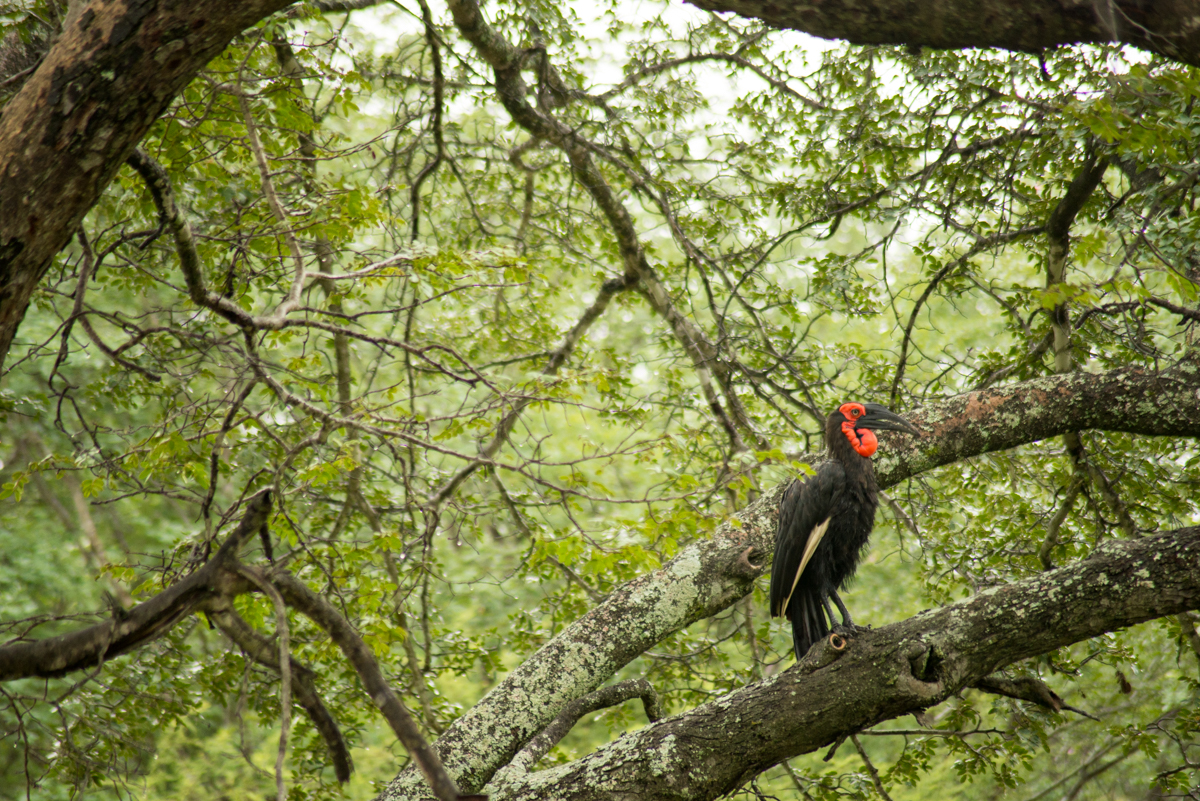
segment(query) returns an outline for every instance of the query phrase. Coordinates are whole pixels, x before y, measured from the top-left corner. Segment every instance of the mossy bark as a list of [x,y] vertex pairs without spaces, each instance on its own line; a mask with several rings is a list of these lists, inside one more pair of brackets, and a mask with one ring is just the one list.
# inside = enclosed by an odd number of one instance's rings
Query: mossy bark
[[[571,701],[593,691],[634,658],[678,630],[728,607],[749,593],[773,552],[777,512],[783,485],[770,490],[717,529],[712,538],[688,546],[663,568],[622,586],[533,655],[447,730],[435,747],[464,791],[478,791]],[[1132,602],[1105,589],[1117,573],[1077,566],[1039,579],[1029,589],[991,593],[987,608],[1001,612],[978,639],[985,644],[999,631],[1026,638],[1020,649],[1008,641],[959,665],[952,651],[964,642],[960,605],[895,625],[918,627],[894,642],[877,639],[894,626],[857,641],[853,653],[887,653],[894,667],[856,673],[857,694],[828,688],[811,696],[797,686],[786,690],[817,705],[795,709],[797,718],[845,721],[852,728],[936,702],[971,682],[977,660],[995,667],[1115,628],[1200,605],[1200,591],[1191,590],[1147,611],[1158,589]],[[1046,377],[966,394],[907,413],[922,437],[883,433],[875,472],[882,489],[941,465],[1087,428],[1151,435],[1200,436],[1200,369],[1188,360],[1158,373],[1133,369]],[[606,758],[629,766],[612,772],[611,797],[621,797],[618,785],[641,786],[659,765],[674,762],[671,777],[659,783],[683,782],[695,795],[635,796],[713,798],[738,779],[710,765],[694,784],[678,771],[698,771],[687,733],[709,716],[753,720],[757,695],[749,689],[718,703],[731,705],[669,718],[646,730],[663,733],[661,742],[645,742],[632,749],[624,737],[589,757],[555,771],[565,783],[578,771],[608,771]],[[809,740],[788,741],[790,753],[738,757],[734,739],[756,736],[749,730],[736,736],[724,725],[698,730],[696,743],[711,737],[712,752],[704,760],[746,765],[750,776],[787,756],[809,751]],[[933,647],[949,672],[939,688],[928,688],[920,677],[904,673],[897,659],[917,661]],[[420,799],[428,794],[415,771],[403,771],[382,795],[384,799]],[[1054,614],[1079,614],[1095,618],[1085,628],[1069,621],[1039,629],[1039,637],[1026,637],[1029,622]],[[548,783],[543,796],[532,788],[547,780],[539,773],[528,776],[520,798],[564,797]],[[1198,581],[1193,563],[1181,565],[1178,580]],[[771,710],[779,677],[762,685]],[[1136,551],[1159,565],[1165,552]],[[841,658],[835,676],[857,661]],[[918,640],[930,647],[909,654]],[[822,733],[811,742],[831,740]],[[1037,607],[1040,596],[1051,602]]]

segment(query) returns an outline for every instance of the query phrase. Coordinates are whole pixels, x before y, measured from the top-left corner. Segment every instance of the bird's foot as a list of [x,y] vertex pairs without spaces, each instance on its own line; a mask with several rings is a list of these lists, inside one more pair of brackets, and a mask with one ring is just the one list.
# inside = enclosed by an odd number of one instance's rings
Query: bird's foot
[[852,639],[861,634],[871,631],[871,626],[860,626],[852,623],[849,625],[836,625],[832,627],[831,632],[840,636],[846,639]]

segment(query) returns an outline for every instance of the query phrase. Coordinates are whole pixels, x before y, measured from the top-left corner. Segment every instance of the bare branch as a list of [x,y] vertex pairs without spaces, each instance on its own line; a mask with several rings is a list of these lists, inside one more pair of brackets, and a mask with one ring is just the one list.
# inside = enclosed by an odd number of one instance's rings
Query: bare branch
[[433,71],[433,104],[430,123],[432,127],[435,144],[435,156],[424,165],[414,180],[410,191],[411,203],[411,240],[415,242],[418,237],[420,224],[421,188],[425,180],[434,174],[445,157],[445,147],[442,124],[445,82],[443,74],[440,46],[431,11],[426,0],[418,0],[426,41],[430,51]]
[[1011,679],[1001,676],[992,675],[984,678],[970,685],[973,688],[985,692],[1028,702],[1056,712],[1068,710],[1089,718],[1096,720],[1092,715],[1068,705],[1044,682],[1034,677],[1026,676]]
[[856,734],[850,737],[852,742],[860,756],[871,777],[873,786],[880,797],[886,801],[893,801],[884,787],[878,771],[869,758],[865,750],[859,741]]
[[[306,712],[325,743],[339,783],[348,781],[353,770],[350,753],[339,727],[316,691],[314,672],[308,667],[289,656],[292,691],[297,701]],[[217,599],[204,610],[211,621],[254,661],[280,673],[279,649],[245,622],[232,608],[226,599]]]
[[1038,556],[1044,570],[1051,570],[1054,566],[1051,557],[1052,550],[1058,543],[1058,533],[1074,505],[1083,485],[1083,472],[1076,471],[1067,489],[1066,494],[1057,511],[1047,527],[1043,543],[1039,549]]
[[274,188],[267,157],[259,136],[247,94],[243,91],[238,91],[238,98],[247,132],[248,144],[258,165],[263,192],[274,215],[280,224],[282,233],[294,261],[294,273],[291,287],[285,298],[275,310],[273,317],[280,320],[299,306],[305,274],[303,256],[294,232],[291,228],[288,216],[282,205]]
[[0,648],[0,682],[29,677],[52,677],[95,666],[138,647],[164,634],[178,622],[215,596],[233,592],[234,578],[229,568],[235,563],[239,551],[268,521],[272,507],[270,490],[264,490],[251,499],[241,522],[214,556],[198,570],[151,599],[112,619],[81,630],[33,642],[11,642]]
[[275,612],[278,643],[278,665],[281,678],[280,707],[281,726],[275,766],[277,801],[286,801],[286,789],[283,772],[291,726],[291,700],[292,682],[287,609],[279,592],[255,569],[241,565],[238,569],[239,574],[251,582],[271,600]]
[[308,617],[325,631],[350,661],[372,700],[380,710],[398,738],[420,768],[435,796],[441,801],[458,801],[460,795],[457,786],[445,769],[436,753],[427,743],[405,707],[389,686],[370,650],[350,624],[332,605],[297,578],[285,572],[275,572],[269,577],[290,605]]
[[969,264],[971,258],[990,248],[1040,233],[1042,227],[1027,227],[1020,230],[1005,232],[977,241],[966,253],[944,265],[932,278],[914,304],[909,316],[902,339],[898,361],[890,392],[891,405],[896,406],[900,387],[906,368],[908,350],[917,318],[925,303],[943,280],[953,273]]

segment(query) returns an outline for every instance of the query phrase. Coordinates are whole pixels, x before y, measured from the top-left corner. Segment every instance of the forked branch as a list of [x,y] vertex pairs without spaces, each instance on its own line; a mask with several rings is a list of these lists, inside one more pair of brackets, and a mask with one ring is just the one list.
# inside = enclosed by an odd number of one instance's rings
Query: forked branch
[[90,668],[143,645],[164,634],[179,621],[219,595],[235,595],[242,581],[233,569],[240,549],[266,525],[272,508],[271,491],[264,490],[250,500],[243,520],[214,556],[196,571],[152,598],[111,619],[80,630],[42,640],[11,642],[0,648],[0,682],[31,677],[57,677],[76,670]]

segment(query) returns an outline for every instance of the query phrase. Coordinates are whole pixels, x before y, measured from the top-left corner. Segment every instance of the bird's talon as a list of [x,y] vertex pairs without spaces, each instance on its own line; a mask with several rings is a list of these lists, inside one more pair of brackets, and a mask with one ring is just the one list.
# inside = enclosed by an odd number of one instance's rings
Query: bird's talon
[[832,627],[832,632],[831,636],[837,636],[847,642],[862,634],[869,632],[871,630],[869,626],[861,626],[854,624],[849,626],[841,625]]

